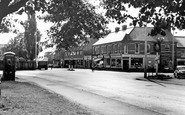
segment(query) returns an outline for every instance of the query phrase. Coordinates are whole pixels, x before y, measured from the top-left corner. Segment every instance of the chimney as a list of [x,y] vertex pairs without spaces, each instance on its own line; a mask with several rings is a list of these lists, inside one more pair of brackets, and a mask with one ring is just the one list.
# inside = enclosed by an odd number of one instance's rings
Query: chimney
[[115,30],[115,32],[119,32],[120,28],[118,27],[116,27]]
[[126,30],[127,29],[127,25],[123,25],[122,28],[122,30]]

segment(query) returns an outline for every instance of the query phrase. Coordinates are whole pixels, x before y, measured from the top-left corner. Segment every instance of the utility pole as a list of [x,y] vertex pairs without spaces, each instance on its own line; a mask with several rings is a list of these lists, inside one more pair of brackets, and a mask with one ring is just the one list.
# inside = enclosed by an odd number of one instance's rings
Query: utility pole
[[172,68],[174,71],[174,31],[173,29],[173,34],[172,47]]
[[145,58],[144,61],[145,59],[144,64],[144,78],[147,78],[147,26],[146,24],[145,31],[145,36],[146,34],[145,39]]

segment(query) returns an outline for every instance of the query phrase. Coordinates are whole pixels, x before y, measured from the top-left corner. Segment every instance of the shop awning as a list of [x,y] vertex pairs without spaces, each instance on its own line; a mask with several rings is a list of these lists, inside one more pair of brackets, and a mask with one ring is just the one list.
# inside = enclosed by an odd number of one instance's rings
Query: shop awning
[[96,58],[92,61],[96,62],[102,59],[102,57],[100,58]]

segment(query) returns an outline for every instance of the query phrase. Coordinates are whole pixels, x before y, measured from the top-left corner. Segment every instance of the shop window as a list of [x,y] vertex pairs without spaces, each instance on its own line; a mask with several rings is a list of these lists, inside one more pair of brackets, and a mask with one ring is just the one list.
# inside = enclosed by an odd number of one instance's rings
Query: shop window
[[132,58],[131,61],[131,67],[136,69],[139,68],[143,68],[143,58]]
[[121,67],[121,59],[117,59],[116,64],[117,67]]
[[110,65],[110,58],[107,58],[107,65]]
[[112,59],[111,64],[111,66],[116,66],[116,60],[114,59]]

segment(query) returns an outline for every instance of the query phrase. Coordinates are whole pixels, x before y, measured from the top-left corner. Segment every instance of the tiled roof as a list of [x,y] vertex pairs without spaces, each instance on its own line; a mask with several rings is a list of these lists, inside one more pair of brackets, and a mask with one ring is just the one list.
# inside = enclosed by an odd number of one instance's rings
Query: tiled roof
[[125,35],[130,33],[133,29],[134,28],[129,28],[125,30],[121,30],[118,32],[113,32],[109,34],[103,38],[101,38],[95,43],[92,45],[99,45],[103,44],[116,42],[121,41],[124,39]]
[[[135,27],[133,31],[131,32],[129,36],[130,36],[130,40],[139,41],[144,41],[146,38],[146,34],[145,36],[146,31],[145,27]],[[164,41],[172,41],[173,37],[173,35],[169,32],[171,31],[165,30],[166,36],[164,36]],[[157,39],[159,37],[163,37],[161,36],[157,36],[153,37],[149,36],[147,37],[147,41],[155,41],[155,39]],[[153,27],[147,27],[147,35],[150,33]]]

